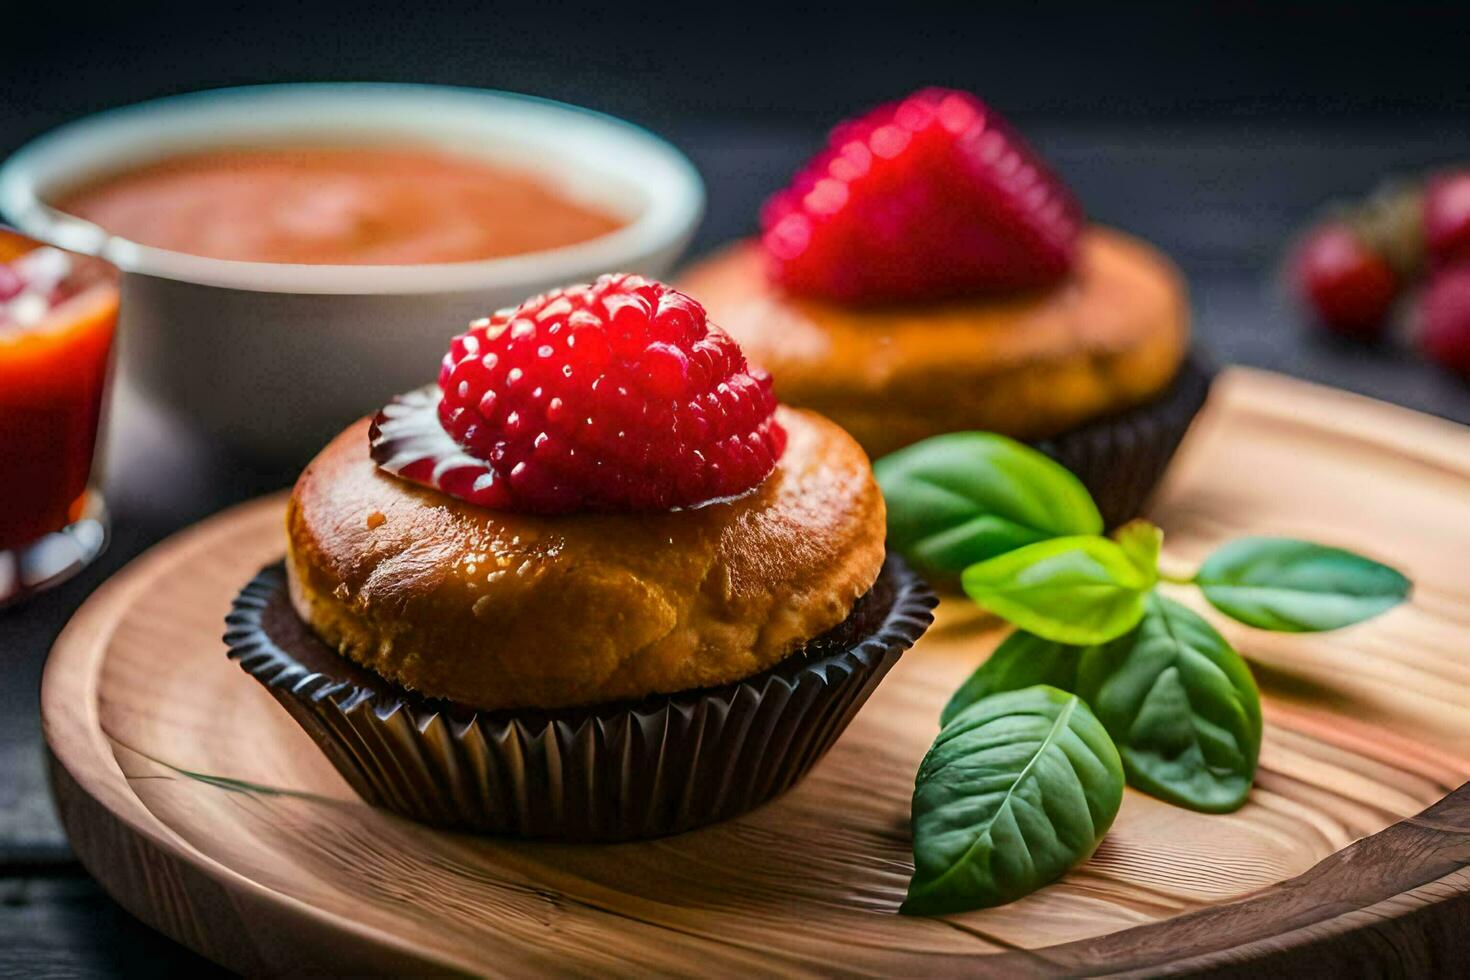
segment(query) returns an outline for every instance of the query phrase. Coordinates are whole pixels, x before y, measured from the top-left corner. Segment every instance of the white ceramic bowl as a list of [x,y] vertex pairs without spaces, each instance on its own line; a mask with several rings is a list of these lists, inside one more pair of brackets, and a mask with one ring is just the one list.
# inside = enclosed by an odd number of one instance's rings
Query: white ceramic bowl
[[[703,212],[704,189],[696,170],[675,148],[636,126],[588,110],[521,95],[434,86],[370,84],[304,84],[225,89],[163,99],[100,114],[63,126],[27,144],[0,167],[0,213],[21,231],[52,244],[109,258],[124,271],[120,339],[125,374],[146,394],[196,423],[234,449],[277,462],[304,460],[337,431],[393,394],[432,381],[449,338],[475,318],[549,288],[617,270],[663,275],[679,257]],[[629,222],[611,234],[571,246],[486,261],[396,266],[343,266],[254,263],[201,257],[132,243],[46,205],[47,194],[177,152],[241,145],[391,143],[430,145],[534,171],[567,196],[607,208]]]

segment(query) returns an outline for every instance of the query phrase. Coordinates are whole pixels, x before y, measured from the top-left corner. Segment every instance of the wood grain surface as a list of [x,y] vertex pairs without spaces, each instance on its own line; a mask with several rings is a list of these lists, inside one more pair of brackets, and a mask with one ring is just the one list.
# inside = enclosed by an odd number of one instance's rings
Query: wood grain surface
[[1056,884],[1007,907],[928,920],[896,915],[911,868],[907,820],[912,779],[946,697],[1001,636],[994,624],[957,598],[944,602],[933,630],[901,662],[829,755],[795,791],[745,817],[671,839],[611,846],[533,844],[436,832],[364,806],[264,690],[223,657],[221,620],[237,587],[282,551],[280,497],[233,509],[158,546],[95,593],[58,642],[46,671],[42,707],[58,804],[75,850],[93,873],[133,913],[218,962],[246,972],[326,970],[506,973],[1056,973],[1289,968],[1339,976],[1373,970],[1451,973],[1470,948],[1470,664],[1470,429],[1255,371],[1223,376],[1153,509],[1170,561],[1195,562],[1223,538],[1251,532],[1296,535],[1347,546],[1402,567],[1417,583],[1412,603],[1357,629],[1312,636],[1272,636],[1224,622],[1224,632],[1252,660],[1265,697],[1266,729],[1259,780],[1246,807],[1228,816],[1196,815],[1130,791],[1113,830],[1092,859]]

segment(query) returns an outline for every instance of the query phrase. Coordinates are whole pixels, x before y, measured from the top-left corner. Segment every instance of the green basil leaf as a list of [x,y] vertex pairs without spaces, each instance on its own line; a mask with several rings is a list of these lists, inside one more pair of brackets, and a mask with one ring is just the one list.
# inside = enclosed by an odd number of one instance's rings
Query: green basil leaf
[[1135,519],[1116,529],[1111,536],[1131,561],[1148,576],[1156,578],[1163,539],[1162,529],[1148,521],[1141,519]]
[[962,576],[962,586],[968,596],[994,614],[1031,633],[1058,642],[1080,644],[1107,642],[1130,630],[1142,618],[1145,596],[1157,578],[1140,570],[1116,543],[1101,537],[1063,537],[1029,545],[966,568]]
[[1077,476],[1039,452],[1008,438],[991,433],[963,432],[932,437],[878,460],[873,467],[887,504],[889,545],[907,557],[918,570],[932,578],[953,580],[967,566],[1034,542],[1060,536],[1102,533],[1103,522],[1095,504]]
[[1194,578],[1209,602],[1228,616],[1255,627],[1284,632],[1308,632],[1334,629],[1372,618],[1402,602],[1411,593],[1411,582],[1397,570],[1345,550],[1287,538],[1247,537],[1228,543],[1207,557]]
[[1078,697],[1044,685],[991,696],[969,706],[942,729],[919,768],[913,800],[914,875],[901,911],[911,914],[942,914],[1007,903],[1038,889],[1088,857],[1111,825],[1123,799],[1124,777],[1118,754],[1103,727]]
[[1075,691],[1077,672],[1082,652],[1087,648],[1047,640],[1022,630],[1014,630],[956,691],[943,710],[940,720],[941,726],[946,725],[968,706],[990,695],[1043,684],[1066,691]]
[[1229,812],[1245,801],[1254,779],[1262,736],[1262,718],[1257,686],[1244,660],[1207,621],[1175,601],[1156,594],[1150,596],[1144,618],[1134,631],[1106,645],[1086,649],[1082,654],[1073,691],[1084,698],[1112,737],[1121,755],[1129,785],[1172,803],[1203,812]]

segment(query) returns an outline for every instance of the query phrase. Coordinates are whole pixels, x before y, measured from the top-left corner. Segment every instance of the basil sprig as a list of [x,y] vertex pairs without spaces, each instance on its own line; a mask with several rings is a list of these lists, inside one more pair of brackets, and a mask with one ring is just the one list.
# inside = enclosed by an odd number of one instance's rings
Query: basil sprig
[[1209,623],[1180,603],[1158,594],[1150,596],[1146,615],[1135,630],[1105,645],[1088,648],[1079,659],[1074,691],[1088,702],[1118,746],[1130,786],[1179,806],[1203,812],[1230,812],[1242,806],[1255,776],[1263,728],[1258,690],[1246,662]]
[[985,698],[967,707],[945,726],[919,767],[913,800],[914,875],[901,911],[911,914],[940,914],[1006,903],[1038,889],[1090,855],[1110,827],[1122,802],[1124,778],[1119,755],[1104,729],[1080,697],[1040,685]]
[[1246,538],[1222,545],[1191,576],[1160,575],[1163,531],[1146,521],[1132,521],[1105,539],[1095,505],[1076,479],[1040,453],[997,435],[960,433],[927,440],[875,463],[889,509],[889,544],[931,575],[959,579],[968,596],[1017,628],[956,692],[941,714],[941,731],[917,776],[914,803],[915,875],[903,911],[921,914],[976,908],[1012,900],[1049,881],[1089,855],[1116,813],[1109,782],[1115,769],[1135,788],[1173,803],[1203,812],[1226,812],[1242,806],[1253,782],[1263,734],[1259,694],[1246,662],[1205,619],[1155,590],[1158,580],[1197,587],[1216,610],[1252,627],[1290,632],[1336,629],[1374,617],[1407,599],[1412,587],[1407,577],[1385,565],[1341,549],[1283,538]]
[[873,467],[888,506],[888,538],[890,546],[903,553],[916,568],[933,579],[952,583],[967,566],[1026,545],[1058,536],[1101,534],[1104,525],[1095,503],[1078,478],[1053,460],[1011,439],[991,433],[967,432],[936,436],[880,459]]
[[1286,538],[1250,537],[1229,542],[1206,558],[1193,579],[1208,601],[1226,615],[1252,626],[1282,632],[1304,632],[1336,629],[1377,616],[1403,601],[1411,591],[1411,582],[1397,570],[1346,550]]
[[1089,704],[1119,749],[1129,785],[1166,801],[1201,812],[1230,812],[1243,804],[1253,780],[1263,733],[1259,694],[1246,662],[1209,623],[1181,604],[1156,593],[1149,596],[1144,617],[1136,628],[1109,643],[1074,647],[1018,630],[1009,635],[954,694],[940,718],[943,726],[975,702],[995,694],[1043,683],[1078,694]]
[[1158,565],[1162,549],[1163,535],[1162,529],[1145,520],[1137,519],[1127,523],[1114,531],[1112,536],[1126,556],[1143,572],[1156,580],[1158,576]]
[[964,592],[995,615],[1044,638],[1069,643],[1105,642],[1134,627],[1143,615],[1145,598],[1157,579],[1156,568],[1142,569],[1120,545],[1101,536],[1072,536],[1038,542],[970,566],[961,576]]
[[944,727],[970,705],[991,695],[1042,684],[1069,691],[1075,688],[1080,647],[1045,639],[1020,629],[1010,633],[955,692],[941,713],[940,722]]

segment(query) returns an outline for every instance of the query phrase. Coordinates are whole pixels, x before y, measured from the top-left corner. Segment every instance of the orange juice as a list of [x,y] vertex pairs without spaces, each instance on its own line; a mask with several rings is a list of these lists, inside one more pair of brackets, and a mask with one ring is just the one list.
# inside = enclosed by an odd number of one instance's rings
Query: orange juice
[[[104,263],[47,249],[50,271],[63,274],[35,289],[33,280],[16,291],[17,276],[5,277],[7,297],[0,297],[0,551],[20,548],[79,519],[90,478],[118,308],[117,287]],[[0,262],[25,270],[25,254],[39,259],[30,241],[0,230]]]

